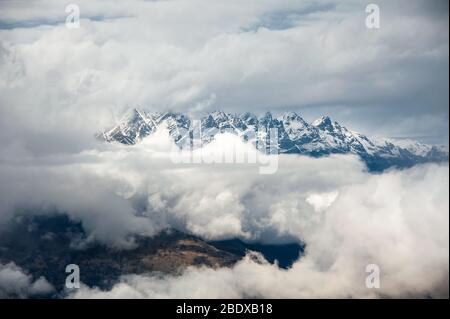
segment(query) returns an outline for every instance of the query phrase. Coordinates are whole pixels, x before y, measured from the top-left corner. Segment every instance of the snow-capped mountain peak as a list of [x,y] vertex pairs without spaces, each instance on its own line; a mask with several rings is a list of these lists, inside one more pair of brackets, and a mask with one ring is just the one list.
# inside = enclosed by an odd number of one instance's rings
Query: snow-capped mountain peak
[[[448,152],[442,147],[424,144],[416,141],[408,140],[374,139],[346,128],[326,115],[310,123],[294,112],[288,112],[276,118],[269,112],[260,118],[248,112],[241,114],[230,114],[219,110],[207,114],[200,119],[201,127],[201,144],[209,143],[216,135],[226,131],[234,133],[257,146],[258,142],[267,137],[269,129],[275,128],[277,132],[278,152],[288,154],[301,154],[317,157],[332,154],[351,154],[358,155],[367,165],[370,170],[382,170],[391,166],[408,167],[418,163],[448,161]],[[117,125],[110,129],[100,133],[98,137],[108,142],[117,142],[129,145],[138,143],[147,136],[155,132],[157,128],[162,127],[166,128],[176,144],[189,137],[194,128],[192,120],[186,115],[179,113],[151,113],[137,109],[133,109],[121,119]]]

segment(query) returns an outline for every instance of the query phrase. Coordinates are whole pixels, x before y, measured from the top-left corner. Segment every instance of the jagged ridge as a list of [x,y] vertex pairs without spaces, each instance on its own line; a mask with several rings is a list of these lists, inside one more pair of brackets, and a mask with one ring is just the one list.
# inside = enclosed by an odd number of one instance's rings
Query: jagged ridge
[[[227,131],[237,134],[245,140],[257,145],[257,142],[268,138],[268,132],[270,128],[276,128],[278,133],[278,153],[293,154],[302,154],[317,157],[333,154],[354,154],[359,156],[367,165],[370,171],[380,171],[393,166],[401,168],[412,166],[419,163],[448,161],[448,153],[443,147],[425,144],[414,141],[395,141],[387,139],[370,139],[366,136],[350,130],[327,117],[323,117],[310,124],[294,112],[289,112],[280,117],[274,118],[270,112],[259,118],[250,113],[238,114],[231,114],[220,111],[214,111],[200,119],[203,144],[210,142],[216,134]],[[192,120],[181,113],[151,113],[134,109],[121,120],[118,125],[109,130],[101,132],[98,137],[107,142],[117,142],[129,145],[135,144],[154,132],[160,127],[166,127],[176,144],[180,144],[192,134]]]

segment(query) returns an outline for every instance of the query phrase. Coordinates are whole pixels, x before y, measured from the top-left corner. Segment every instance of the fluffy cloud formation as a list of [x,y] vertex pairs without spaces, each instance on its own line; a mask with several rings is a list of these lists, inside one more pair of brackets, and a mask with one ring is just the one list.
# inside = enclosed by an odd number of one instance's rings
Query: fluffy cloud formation
[[0,263],[0,298],[7,298],[11,297],[18,298],[24,298],[36,296],[46,296],[55,291],[53,287],[43,276],[33,282],[32,277],[24,272],[21,268],[17,266],[13,263],[3,264]]
[[[302,201],[302,195],[294,196],[287,195],[277,203],[270,206],[271,215],[260,220],[267,227],[274,227],[281,233],[287,233],[303,240],[307,243],[306,255],[286,270],[248,256],[230,269],[189,268],[180,276],[126,276],[108,292],[84,287],[69,297],[80,298],[234,298],[251,297],[274,298],[319,298],[426,297],[448,297],[449,247],[448,166],[429,165],[400,172],[392,172],[376,176],[371,176],[358,183],[341,188],[335,201],[325,210],[321,212],[307,207]],[[365,284],[367,275],[366,266],[370,264],[377,264],[381,272],[380,289],[368,289]]]

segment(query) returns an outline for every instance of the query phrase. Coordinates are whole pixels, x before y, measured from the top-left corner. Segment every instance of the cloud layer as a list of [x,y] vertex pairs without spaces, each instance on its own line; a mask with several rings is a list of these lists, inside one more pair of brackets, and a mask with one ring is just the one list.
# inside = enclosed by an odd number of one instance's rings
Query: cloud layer
[[[238,237],[248,241],[275,243],[299,241],[306,243],[306,254],[287,271],[266,263],[258,264],[248,257],[231,269],[189,269],[180,277],[127,276],[108,293],[84,287],[74,297],[213,297],[341,297],[440,297],[448,295],[449,169],[447,164],[429,164],[402,171],[391,171],[378,175],[369,174],[357,158],[349,156],[334,156],[319,159],[297,156],[280,156],[278,172],[271,175],[260,175],[257,165],[233,164],[187,165],[171,163],[169,136],[159,133],[136,146],[107,145],[104,150],[90,151],[69,158],[49,156],[38,162],[13,162],[3,166],[0,175],[8,184],[2,184],[1,203],[3,221],[11,216],[14,210],[37,213],[64,212],[82,223],[88,234],[88,240],[96,240],[122,249],[133,246],[132,235],[137,234],[150,236],[169,226],[208,239],[222,239]],[[365,266],[376,263],[381,269],[381,290],[372,290],[365,288]],[[244,143],[236,136],[235,143]],[[212,277],[217,284],[211,286]],[[211,148],[217,148],[213,141]]]

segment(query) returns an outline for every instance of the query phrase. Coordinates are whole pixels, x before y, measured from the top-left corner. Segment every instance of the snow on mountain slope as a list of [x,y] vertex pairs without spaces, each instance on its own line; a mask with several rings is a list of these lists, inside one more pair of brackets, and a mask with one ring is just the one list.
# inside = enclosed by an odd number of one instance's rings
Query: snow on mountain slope
[[[158,127],[165,127],[176,144],[181,147],[190,141],[190,137],[197,136],[201,139],[200,145],[208,143],[218,134],[228,132],[236,134],[262,151],[268,151],[260,148],[261,145],[268,145],[269,139],[278,147],[278,152],[288,154],[303,154],[317,157],[332,154],[354,154],[359,156],[367,165],[370,170],[379,171],[393,166],[398,167],[409,167],[419,163],[448,161],[448,153],[443,147],[424,144],[416,141],[408,140],[372,139],[362,134],[350,130],[327,117],[322,117],[310,124],[294,112],[289,112],[275,119],[269,111],[259,119],[251,113],[233,114],[217,111],[207,114],[199,120],[200,127],[196,128],[190,118],[180,113],[150,113],[135,109],[121,119],[117,125],[109,130],[101,132],[97,137],[108,142],[118,142],[123,144],[132,145],[138,143],[147,136],[155,132]],[[276,129],[278,135],[274,137],[270,133],[270,129]]]

